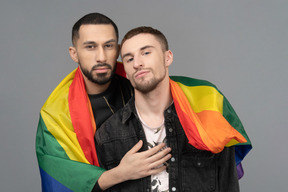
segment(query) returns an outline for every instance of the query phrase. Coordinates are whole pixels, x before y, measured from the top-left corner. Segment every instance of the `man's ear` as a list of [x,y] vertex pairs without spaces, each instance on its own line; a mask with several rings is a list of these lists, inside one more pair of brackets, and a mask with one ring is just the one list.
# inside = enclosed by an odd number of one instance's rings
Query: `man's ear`
[[165,52],[165,66],[168,67],[173,63],[173,54],[171,50],[169,50]]
[[75,47],[71,46],[70,48],[69,46],[69,53],[71,58],[74,62],[79,63],[78,55]]

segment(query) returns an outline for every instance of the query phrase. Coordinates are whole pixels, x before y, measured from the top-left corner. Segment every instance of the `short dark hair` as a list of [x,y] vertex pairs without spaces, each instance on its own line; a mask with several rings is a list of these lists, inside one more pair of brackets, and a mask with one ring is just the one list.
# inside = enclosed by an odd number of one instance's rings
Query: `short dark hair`
[[79,30],[81,26],[81,25],[92,24],[111,24],[113,27],[115,31],[117,38],[117,42],[119,38],[119,34],[118,29],[116,25],[111,19],[104,15],[100,13],[91,13],[89,14],[88,14],[79,19],[74,25],[72,29],[72,42],[75,47],[75,45],[78,38],[79,40]]
[[167,51],[169,49],[168,42],[166,38],[163,33],[158,30],[151,27],[146,26],[142,26],[133,29],[127,32],[125,36],[123,38],[121,44],[121,48],[125,41],[139,34],[145,33],[147,34],[151,34],[155,36],[155,37],[160,43],[163,50],[163,51]]

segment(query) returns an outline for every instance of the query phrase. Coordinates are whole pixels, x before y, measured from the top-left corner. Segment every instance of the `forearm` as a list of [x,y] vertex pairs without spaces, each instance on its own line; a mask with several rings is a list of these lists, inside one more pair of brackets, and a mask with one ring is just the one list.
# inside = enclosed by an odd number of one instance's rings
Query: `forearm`
[[106,171],[102,174],[98,180],[98,184],[101,189],[104,190],[105,190],[113,186],[122,182],[126,181],[125,177],[123,173],[123,170],[122,172],[120,167],[119,169],[119,166],[116,167],[110,170]]
[[103,191],[110,188],[111,187],[124,181],[125,181],[125,171],[123,171],[119,165],[109,170],[107,170],[107,165],[105,164],[104,151],[103,146],[98,145],[96,148],[98,152],[98,160],[101,167],[106,168],[107,171],[103,172],[105,173],[102,173],[94,187],[93,192],[98,192]]

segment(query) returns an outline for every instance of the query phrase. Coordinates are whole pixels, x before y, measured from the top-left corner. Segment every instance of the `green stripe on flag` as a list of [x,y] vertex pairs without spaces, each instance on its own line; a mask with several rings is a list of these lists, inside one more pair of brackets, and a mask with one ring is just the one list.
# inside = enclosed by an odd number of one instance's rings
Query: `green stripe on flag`
[[41,114],[40,116],[36,138],[36,149],[39,166],[48,174],[71,190],[81,192],[88,191],[92,190],[96,182],[105,169],[92,165],[70,160],[63,149],[52,134],[48,130],[43,120]]

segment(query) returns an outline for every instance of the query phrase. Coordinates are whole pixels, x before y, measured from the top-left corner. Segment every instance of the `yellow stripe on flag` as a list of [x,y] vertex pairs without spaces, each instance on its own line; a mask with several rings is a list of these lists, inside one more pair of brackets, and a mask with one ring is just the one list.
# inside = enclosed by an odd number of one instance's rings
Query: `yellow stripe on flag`
[[49,132],[53,135],[64,150],[70,159],[73,160],[85,163],[90,164],[86,158],[82,150],[75,133],[71,120],[68,103],[68,98],[69,88],[73,80],[76,69],[65,78],[62,81],[52,93],[43,106],[41,110],[41,114],[44,122]]
[[193,110],[197,113],[201,112],[205,110],[215,111],[219,112],[223,115],[223,95],[220,94],[214,87],[204,86],[200,86],[192,87],[184,85],[178,82],[177,83],[181,88],[186,96]]

